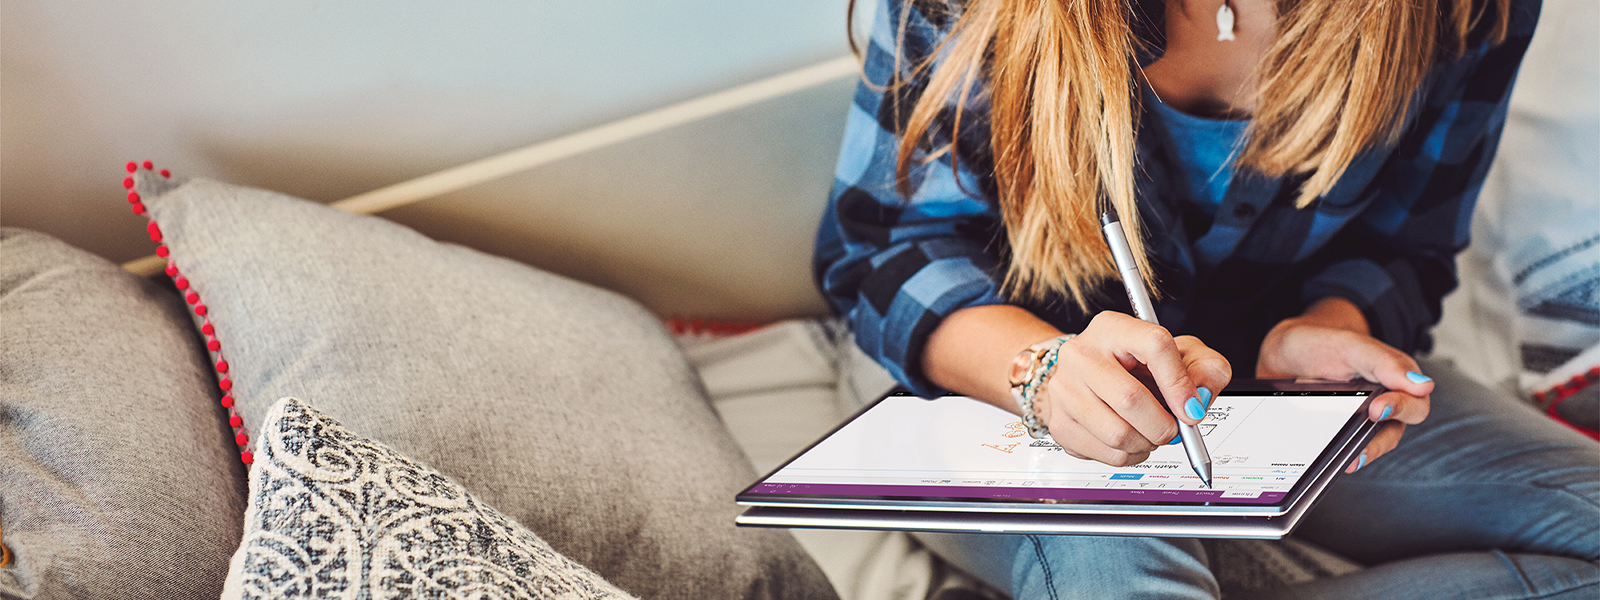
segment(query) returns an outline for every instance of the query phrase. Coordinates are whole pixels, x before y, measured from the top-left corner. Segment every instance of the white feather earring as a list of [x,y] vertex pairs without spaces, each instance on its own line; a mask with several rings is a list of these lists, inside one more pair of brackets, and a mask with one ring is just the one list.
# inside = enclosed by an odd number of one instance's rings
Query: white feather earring
[[1217,13],[1216,18],[1218,29],[1217,41],[1234,41],[1235,37],[1234,33],[1235,15],[1227,0],[1224,0]]

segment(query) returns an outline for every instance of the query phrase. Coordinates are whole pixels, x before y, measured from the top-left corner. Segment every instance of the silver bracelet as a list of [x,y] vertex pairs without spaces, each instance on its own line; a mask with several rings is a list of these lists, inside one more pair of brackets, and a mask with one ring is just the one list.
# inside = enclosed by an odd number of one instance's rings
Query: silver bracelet
[[1009,380],[1011,393],[1021,412],[1022,421],[1030,436],[1036,439],[1045,439],[1049,434],[1048,427],[1040,421],[1035,411],[1034,401],[1038,393],[1043,390],[1057,363],[1060,349],[1065,342],[1073,338],[1077,334],[1067,334],[1032,346],[1018,354],[1014,359]]

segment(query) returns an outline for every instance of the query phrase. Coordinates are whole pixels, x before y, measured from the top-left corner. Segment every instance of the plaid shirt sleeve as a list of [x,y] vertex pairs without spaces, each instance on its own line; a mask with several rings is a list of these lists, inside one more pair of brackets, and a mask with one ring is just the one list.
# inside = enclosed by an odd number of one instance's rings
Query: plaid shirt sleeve
[[[952,171],[949,152],[929,162],[921,151],[914,156],[908,179],[912,193],[907,199],[896,190],[897,125],[902,124],[925,82],[913,80],[897,88],[889,88],[897,66],[902,79],[910,77],[910,65],[931,53],[943,37],[941,15],[926,15],[904,2],[880,2],[864,66],[865,77],[852,102],[830,197],[818,232],[813,267],[819,288],[833,308],[848,319],[860,349],[888,369],[901,384],[922,397],[934,397],[945,391],[925,378],[920,370],[922,345],[943,318],[961,308],[1002,303],[998,278],[998,245],[988,242],[1001,232],[996,205],[983,196],[993,183],[964,168]],[[980,118],[965,119],[962,139],[986,140],[988,133]],[[902,16],[907,20],[901,61],[895,62],[896,35]],[[899,111],[889,94],[899,94]]]
[[[1463,57],[1438,65],[1430,75],[1430,86],[1416,110],[1415,119],[1364,194],[1372,198],[1363,213],[1332,236],[1302,285],[1302,300],[1308,303],[1327,297],[1345,298],[1361,308],[1375,337],[1407,353],[1430,350],[1429,330],[1440,318],[1442,298],[1457,285],[1455,255],[1467,246],[1474,205],[1490,166],[1503,129],[1515,76],[1537,22],[1537,3],[1514,2],[1506,41],[1494,46],[1481,42]],[[1310,238],[1319,236],[1314,222]]]
[[[1153,249],[1173,294],[1156,306],[1164,325],[1199,336],[1240,365],[1254,364],[1262,336],[1274,323],[1322,297],[1344,297],[1363,309],[1375,337],[1406,352],[1427,350],[1443,296],[1456,286],[1454,257],[1467,243],[1473,208],[1503,128],[1512,83],[1538,17],[1539,0],[1512,0],[1507,40],[1493,47],[1483,41],[1486,24],[1469,37],[1469,51],[1459,58],[1441,59],[1428,74],[1397,143],[1369,149],[1316,206],[1301,211],[1272,199],[1275,189],[1293,191],[1297,178],[1278,178],[1245,186],[1257,192],[1230,192],[1218,220],[1200,240],[1190,240],[1160,159],[1141,165],[1151,179],[1139,194],[1144,223],[1166,223]],[[915,393],[927,397],[943,392],[919,371],[923,343],[944,317],[964,307],[1002,303],[999,280],[1006,240],[996,207],[985,92],[979,88],[969,96],[956,149],[930,160],[919,151],[908,174],[909,199],[895,191],[896,136],[925,82],[913,77],[908,66],[933,53],[944,37],[949,17],[912,0],[881,1],[864,68],[866,77],[853,100],[830,199],[818,235],[813,272],[826,299],[849,320],[860,347]],[[1027,308],[1067,331],[1086,319],[1083,312],[1058,303]],[[1141,156],[1158,157],[1162,136],[1140,129]],[[952,105],[938,119],[948,123],[957,116]],[[897,71],[904,85],[889,87]],[[935,149],[950,141],[933,139]]]

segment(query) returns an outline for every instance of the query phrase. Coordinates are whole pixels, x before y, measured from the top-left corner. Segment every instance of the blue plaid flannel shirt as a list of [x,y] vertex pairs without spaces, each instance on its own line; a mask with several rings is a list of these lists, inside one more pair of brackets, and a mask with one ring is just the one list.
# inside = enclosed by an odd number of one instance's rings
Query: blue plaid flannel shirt
[[[1484,26],[1473,32],[1465,55],[1442,54],[1416,95],[1399,141],[1360,154],[1333,189],[1304,210],[1292,205],[1303,175],[1274,178],[1239,169],[1213,218],[1196,211],[1174,153],[1154,111],[1145,110],[1137,136],[1137,199],[1163,299],[1156,304],[1161,323],[1176,334],[1195,335],[1228,358],[1238,374],[1252,373],[1262,339],[1271,327],[1323,297],[1342,297],[1362,308],[1376,338],[1407,352],[1428,350],[1443,296],[1456,286],[1454,256],[1468,244],[1472,209],[1498,143],[1512,84],[1538,17],[1539,0],[1512,0],[1508,38],[1498,46],[1486,44]],[[1010,302],[1001,292],[1007,241],[998,212],[982,82],[968,99],[954,151],[929,162],[916,155],[909,177],[910,199],[895,190],[896,136],[926,81],[911,78],[910,66],[933,52],[954,21],[936,3],[882,0],[866,52],[863,81],[853,98],[832,191],[815,240],[814,274],[826,300],[849,321],[860,347],[913,392],[928,398],[944,392],[920,373],[921,349],[942,318],[961,308]],[[1099,310],[1131,311],[1117,281],[1107,281],[1087,313],[1061,297],[1042,302],[1015,302],[1064,331],[1081,331]],[[1155,61],[1163,50],[1162,0],[1136,1],[1134,31],[1148,46],[1137,58],[1142,65]],[[903,15],[907,19],[901,61],[895,62],[896,31]],[[897,65],[908,84],[885,92]],[[956,117],[953,101],[940,117],[945,123]],[[885,93],[899,94],[898,112]]]

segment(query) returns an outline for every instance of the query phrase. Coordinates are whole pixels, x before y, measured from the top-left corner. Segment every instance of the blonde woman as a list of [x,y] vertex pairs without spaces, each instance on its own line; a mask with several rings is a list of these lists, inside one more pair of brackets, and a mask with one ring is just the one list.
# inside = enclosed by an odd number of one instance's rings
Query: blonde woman
[[[954,391],[1021,413],[1010,389],[1033,351],[1060,342],[1060,358],[1031,409],[1055,441],[1074,457],[1117,465],[1138,463],[1177,434],[1175,417],[1194,424],[1233,375],[1367,378],[1391,389],[1370,406],[1382,429],[1297,534],[1373,568],[1265,593],[1282,597],[1596,597],[1600,588],[1600,447],[1516,402],[1411,354],[1428,350],[1442,296],[1455,286],[1453,256],[1465,246],[1472,206],[1499,139],[1512,82],[1539,13],[1533,0],[883,0],[865,57],[865,76],[852,105],[832,195],[818,234],[815,268],[823,294],[850,322],[860,347],[923,397]],[[1058,536],[931,535],[923,538],[937,552],[1018,598],[1214,598],[1221,593],[1197,540]],[[1107,207],[1119,213],[1157,302],[1161,328],[1132,317],[1095,218]]]

